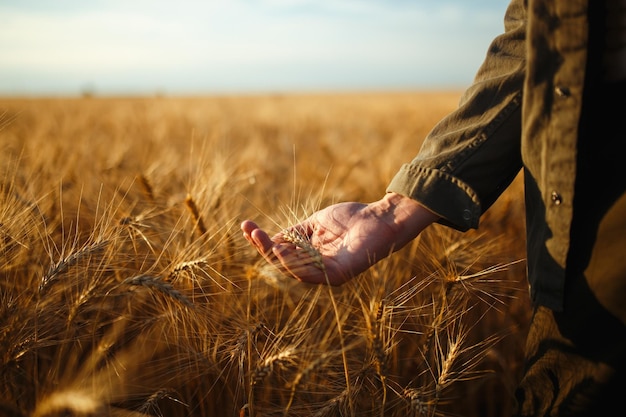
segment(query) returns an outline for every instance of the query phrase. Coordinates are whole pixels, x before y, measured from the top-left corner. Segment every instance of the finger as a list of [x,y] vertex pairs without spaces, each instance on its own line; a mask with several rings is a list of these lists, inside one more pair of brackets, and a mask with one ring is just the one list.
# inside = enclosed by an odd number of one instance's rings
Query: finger
[[272,247],[274,243],[269,237],[266,232],[259,228],[253,221],[245,220],[240,226],[243,233],[244,238],[250,243],[262,254],[266,254],[271,251],[271,247]]
[[253,230],[258,229],[259,229],[258,225],[252,221],[248,220],[245,220],[241,223],[240,227],[243,233],[244,237],[248,240],[250,240],[250,235]]
[[286,275],[291,275],[297,278],[289,269],[285,268],[282,262],[277,259],[275,253],[279,253],[292,254],[287,258],[295,256],[294,252],[298,249],[293,243],[282,240],[282,233],[271,238],[252,221],[247,220],[241,223],[241,229],[246,240],[254,246],[267,262],[273,265]]
[[324,271],[318,266],[308,253],[293,246],[281,245],[277,245],[272,248],[273,254],[280,264],[282,270],[296,279],[300,281],[315,284],[321,284],[326,283]]
[[324,284],[336,287],[344,284],[353,278],[354,274],[347,273],[340,268],[331,260],[324,258],[321,267],[319,259],[314,259],[309,252],[300,248],[292,249],[294,246],[287,246],[277,245],[272,249],[276,263],[282,271],[287,273],[300,281],[313,284]]
[[274,241],[272,241],[267,233],[261,229],[258,228],[251,231],[250,236],[252,241],[257,248],[261,253],[269,253],[274,245]]

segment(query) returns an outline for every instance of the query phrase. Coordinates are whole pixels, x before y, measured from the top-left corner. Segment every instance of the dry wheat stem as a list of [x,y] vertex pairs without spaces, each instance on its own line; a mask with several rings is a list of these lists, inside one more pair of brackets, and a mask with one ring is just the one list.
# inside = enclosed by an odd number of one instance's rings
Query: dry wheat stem
[[349,395],[348,389],[344,389],[341,393],[336,396],[325,402],[324,406],[317,411],[317,412],[313,414],[313,417],[324,417],[336,415],[335,411],[344,404]]
[[328,352],[323,352],[308,364],[305,369],[299,372],[294,379],[290,384],[291,390],[290,396],[288,402],[285,407],[283,415],[287,417],[290,409],[293,403],[297,390],[301,383],[302,383],[308,379],[310,374],[318,368],[324,364],[331,358],[336,355],[336,352],[330,351],[326,351]]
[[375,324],[373,328],[372,341],[372,346],[375,354],[376,362],[376,370],[380,379],[383,392],[381,408],[381,417],[384,416],[387,399],[387,391],[386,372],[387,356],[386,345],[388,338],[385,338],[385,328],[386,324],[384,321],[388,317],[385,299],[383,298],[380,302],[376,313]]
[[166,398],[172,401],[182,405],[186,408],[190,406],[179,399],[173,396],[174,390],[167,388],[163,388],[156,391],[147,398],[137,412],[148,415],[153,415],[155,412],[161,415],[160,411],[158,409],[158,402]]
[[[343,327],[338,308],[333,291],[332,290],[322,256],[318,249],[313,246],[308,235],[306,236],[292,229],[285,229],[282,234],[284,239],[303,249],[308,253],[316,267],[323,271],[328,289],[330,299],[333,306],[342,353],[343,363],[347,389],[350,390],[350,381],[347,357],[346,349],[343,332]],[[349,396],[350,409],[352,410],[351,396]]]

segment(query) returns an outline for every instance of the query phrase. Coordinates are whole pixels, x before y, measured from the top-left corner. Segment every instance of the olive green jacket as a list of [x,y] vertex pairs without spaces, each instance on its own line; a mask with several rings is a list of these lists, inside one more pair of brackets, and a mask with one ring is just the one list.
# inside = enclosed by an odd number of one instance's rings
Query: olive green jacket
[[484,61],[477,73],[474,82],[463,95],[458,108],[437,124],[429,134],[415,159],[402,166],[386,190],[409,196],[442,217],[442,222],[462,231],[478,227],[480,217],[509,185],[523,166],[524,170],[527,217],[528,269],[532,300],[557,310],[562,307],[566,264],[569,249],[577,165],[577,142],[586,72],[589,27],[586,0],[512,0],[505,16],[505,31],[491,43]]

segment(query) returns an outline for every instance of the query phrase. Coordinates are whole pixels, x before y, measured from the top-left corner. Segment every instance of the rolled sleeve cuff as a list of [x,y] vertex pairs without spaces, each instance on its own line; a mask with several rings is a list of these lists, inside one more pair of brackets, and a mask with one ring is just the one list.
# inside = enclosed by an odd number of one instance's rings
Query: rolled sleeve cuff
[[440,170],[416,166],[409,164],[404,164],[392,180],[387,188],[387,192],[393,192],[410,197],[442,218],[439,223],[447,225],[461,231],[465,231],[469,229],[478,227],[481,210],[480,200],[472,188],[457,178]]

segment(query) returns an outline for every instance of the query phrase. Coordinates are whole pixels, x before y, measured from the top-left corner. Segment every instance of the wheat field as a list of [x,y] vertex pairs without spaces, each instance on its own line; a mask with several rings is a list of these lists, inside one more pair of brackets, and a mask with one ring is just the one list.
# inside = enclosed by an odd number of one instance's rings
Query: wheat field
[[485,215],[478,230],[461,234],[435,224],[408,246],[341,287],[312,286],[288,279],[266,263],[244,242],[238,224],[249,217],[274,234],[329,203],[350,200],[366,202],[378,199],[401,164],[412,159],[432,125],[458,104],[459,91],[397,93],[295,94],[247,96],[102,98],[0,98],[0,416],[31,417],[74,416],[508,416],[519,374],[529,313],[524,257],[523,196],[519,178]]

